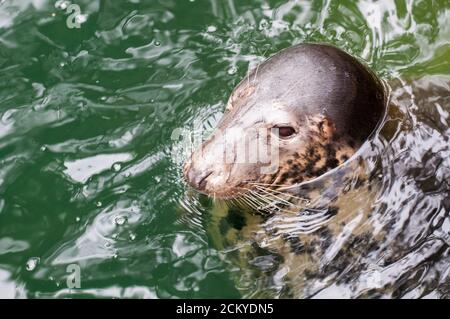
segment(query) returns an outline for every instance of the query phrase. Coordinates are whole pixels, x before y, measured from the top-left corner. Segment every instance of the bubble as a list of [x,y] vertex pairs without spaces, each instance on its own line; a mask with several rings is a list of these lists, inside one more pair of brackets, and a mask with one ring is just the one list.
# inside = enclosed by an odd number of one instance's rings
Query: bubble
[[119,172],[121,168],[121,164],[120,163],[116,163],[112,165],[114,166],[112,167],[114,171],[118,172],[118,170]]
[[60,65],[60,67],[64,67],[65,65],[65,63],[61,62]]
[[75,219],[76,222],[79,222],[81,220],[80,217],[77,216]]
[[48,148],[44,145],[40,147],[40,151],[43,152],[45,152],[47,149]]
[[213,25],[207,27],[207,32],[212,32],[210,33],[217,31],[217,27]]
[[26,270],[29,271],[33,271],[37,266],[40,260],[38,257],[33,257],[29,259],[26,264]]
[[96,202],[96,206],[99,207],[103,206],[102,205],[102,203],[103,202],[100,201]]
[[115,224],[119,226],[121,226],[125,224],[126,220],[127,219],[123,216],[117,216],[115,219]]
[[229,68],[227,72],[229,75],[233,75],[236,74],[237,70],[237,68],[233,66],[234,67]]
[[154,45],[155,43],[155,46],[159,46],[162,44],[158,41],[155,41]]
[[134,233],[130,233],[129,237],[131,241],[134,241],[136,239],[136,235]]
[[106,96],[102,96],[100,99],[103,101],[106,101],[107,97]]

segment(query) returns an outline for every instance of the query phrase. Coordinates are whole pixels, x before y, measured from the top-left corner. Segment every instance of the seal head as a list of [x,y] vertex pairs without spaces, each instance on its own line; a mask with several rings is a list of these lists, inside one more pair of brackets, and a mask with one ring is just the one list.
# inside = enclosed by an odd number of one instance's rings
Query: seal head
[[192,187],[208,195],[223,198],[232,198],[250,190],[259,184],[274,187],[299,183],[317,177],[338,166],[352,156],[377,127],[383,117],[386,103],[383,85],[373,73],[356,59],[336,47],[320,44],[301,44],[283,50],[263,62],[239,83],[230,96],[224,115],[213,133],[191,156],[184,166],[183,173],[186,180]]

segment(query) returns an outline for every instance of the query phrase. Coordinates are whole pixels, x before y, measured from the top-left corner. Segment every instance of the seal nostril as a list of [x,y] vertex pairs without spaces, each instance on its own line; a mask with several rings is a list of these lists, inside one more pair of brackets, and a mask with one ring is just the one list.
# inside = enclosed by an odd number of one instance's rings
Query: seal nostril
[[190,185],[198,190],[203,191],[206,187],[207,182],[207,178],[212,174],[212,171],[199,171],[191,167],[190,167],[184,172],[184,176],[186,180]]
[[206,187],[207,182],[207,178],[212,174],[212,172],[208,172],[202,177],[201,178],[197,184],[199,190],[204,190]]

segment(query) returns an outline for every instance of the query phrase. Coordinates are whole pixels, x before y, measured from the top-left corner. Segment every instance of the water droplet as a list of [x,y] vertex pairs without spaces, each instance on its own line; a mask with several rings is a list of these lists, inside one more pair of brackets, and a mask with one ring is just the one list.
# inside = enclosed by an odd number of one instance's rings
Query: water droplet
[[99,207],[103,206],[102,205],[102,203],[103,202],[100,201],[96,202],[96,206]]
[[57,2],[56,0],[55,7],[56,9],[63,10],[68,9],[66,8],[70,5],[70,1],[66,0],[58,0]]
[[107,97],[106,96],[102,96],[100,99],[103,101],[106,101]]
[[80,14],[75,17],[75,22],[79,24],[81,24],[87,21],[87,17],[89,17],[85,14]]
[[52,13],[51,16],[54,17],[56,16],[56,13]]
[[152,99],[151,98],[150,103],[154,103],[155,101],[156,100]]
[[237,68],[236,67],[233,67],[229,68],[227,72],[229,75],[233,75],[237,72]]
[[65,63],[61,62],[60,65],[60,67],[64,67],[65,65]]
[[113,165],[113,170],[117,172],[118,170],[119,172],[121,168],[121,164],[117,163],[116,163],[114,164]]
[[155,41],[154,45],[155,43],[155,46],[159,46],[162,44],[158,41]]
[[130,233],[129,237],[131,241],[134,241],[136,239],[136,235],[134,233]]
[[123,216],[117,216],[115,219],[115,221],[116,225],[121,226],[125,224],[126,220],[127,219]]
[[117,259],[118,258],[118,254],[117,253],[112,256],[114,258],[112,259]]
[[217,31],[217,27],[213,25],[207,27],[207,32],[211,32],[210,33]]
[[40,151],[43,152],[47,150],[47,147],[44,145],[40,147]]
[[33,257],[29,259],[26,264],[26,270],[29,271],[33,271],[37,266],[40,260],[38,257]]
[[77,222],[79,222],[81,220],[80,217],[76,217],[75,220]]
[[262,30],[267,29],[268,25],[269,26],[268,22],[264,19],[262,20],[261,21],[259,25],[259,30]]

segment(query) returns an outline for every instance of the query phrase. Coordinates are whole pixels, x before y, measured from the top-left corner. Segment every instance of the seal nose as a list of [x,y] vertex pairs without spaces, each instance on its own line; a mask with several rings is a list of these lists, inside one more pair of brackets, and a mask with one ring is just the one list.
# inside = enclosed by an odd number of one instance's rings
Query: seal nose
[[212,171],[202,171],[204,172],[197,171],[191,167],[187,172],[186,177],[188,178],[186,178],[189,184],[195,188],[201,191],[205,190],[207,183],[207,179],[212,173]]

